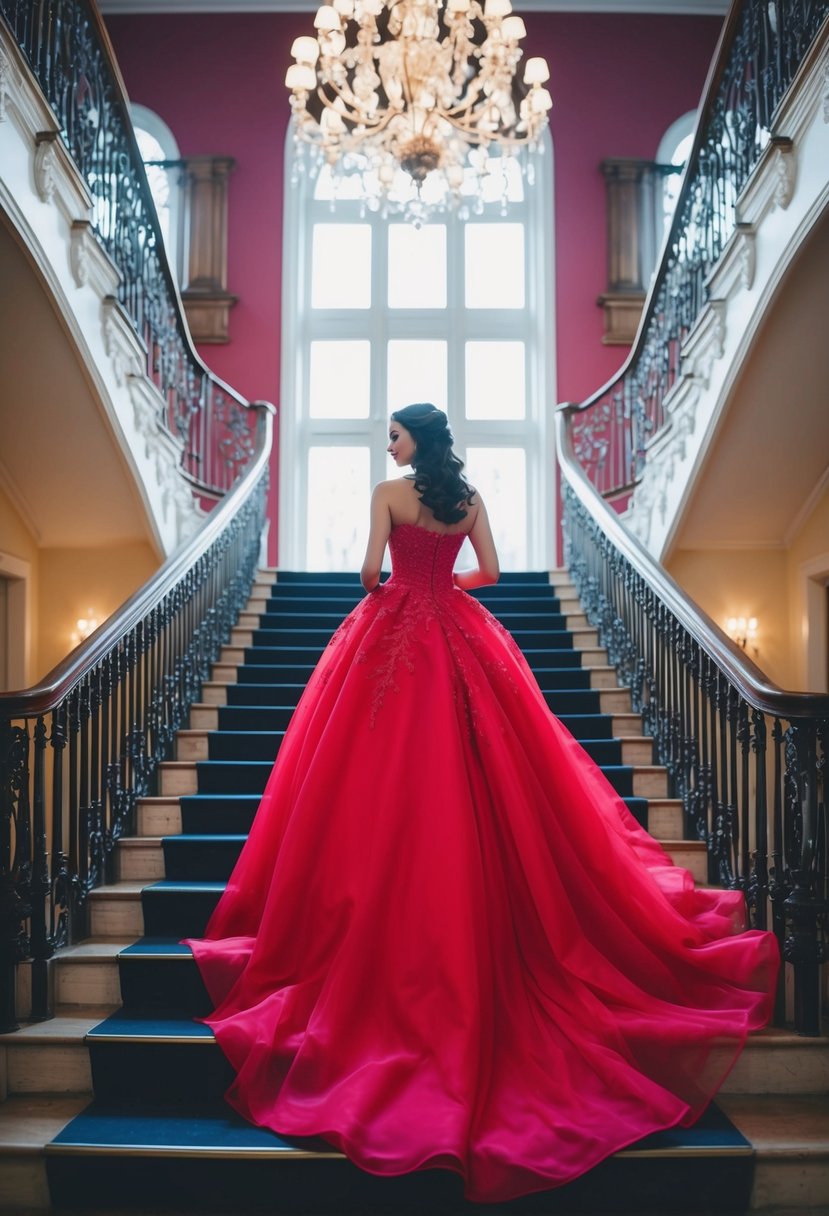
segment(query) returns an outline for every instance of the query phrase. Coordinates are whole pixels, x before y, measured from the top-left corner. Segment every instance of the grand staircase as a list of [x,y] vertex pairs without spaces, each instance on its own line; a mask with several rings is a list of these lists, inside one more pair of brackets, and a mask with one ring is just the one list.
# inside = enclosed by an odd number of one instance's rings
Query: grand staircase
[[[158,795],[140,802],[136,836],[119,841],[116,882],[92,892],[90,939],[61,952],[51,965],[57,1017],[0,1038],[8,1098],[0,1107],[0,1212],[63,1209],[316,1212],[464,1211],[458,1179],[434,1172],[385,1181],[361,1173],[323,1143],[286,1141],[236,1120],[221,1100],[231,1074],[208,1028],[193,1020],[211,1008],[192,958],[179,939],[202,932],[244,841],[293,708],[332,630],[362,595],[356,576],[259,573],[253,595],[177,743],[176,758],[162,765]],[[651,1137],[567,1188],[507,1205],[510,1211],[687,1212],[774,1210],[829,1211],[829,1043],[769,1030],[753,1039],[729,1078],[718,1104],[695,1128]],[[551,707],[600,765],[641,824],[664,842],[674,858],[704,883],[707,867],[704,843],[682,840],[681,803],[668,797],[666,773],[652,762],[652,747],[584,617],[567,574],[505,574],[498,585],[476,593],[513,633],[526,655]]]

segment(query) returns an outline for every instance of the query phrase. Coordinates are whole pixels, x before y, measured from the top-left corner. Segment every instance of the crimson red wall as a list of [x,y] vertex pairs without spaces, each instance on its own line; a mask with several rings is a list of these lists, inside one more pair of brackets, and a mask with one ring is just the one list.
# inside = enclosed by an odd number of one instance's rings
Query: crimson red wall
[[[284,138],[290,111],[283,82],[294,36],[311,31],[311,12],[301,14],[258,13],[109,16],[107,22],[131,99],[156,111],[173,130],[183,156],[203,154],[230,155],[236,160],[229,196],[229,289],[240,298],[231,315],[230,344],[203,348],[205,362],[247,397],[279,401],[281,310],[281,266]],[[557,399],[580,400],[605,382],[624,359],[626,348],[601,346],[602,314],[595,301],[606,284],[605,196],[599,165],[606,156],[653,158],[663,132],[674,119],[697,105],[721,23],[716,18],[629,14],[577,14],[529,13],[525,54],[543,54],[550,62],[554,103],[551,119],[554,152]],[[271,560],[275,560],[277,455],[273,461]]]

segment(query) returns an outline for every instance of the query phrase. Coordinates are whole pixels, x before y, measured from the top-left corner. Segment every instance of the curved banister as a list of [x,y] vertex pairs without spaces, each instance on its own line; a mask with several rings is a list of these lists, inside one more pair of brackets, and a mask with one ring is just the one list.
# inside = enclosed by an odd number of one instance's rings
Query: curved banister
[[791,984],[781,976],[775,1011],[777,1025],[787,1023],[787,987],[793,992],[795,1029],[814,1036],[821,1030],[821,963],[829,957],[829,823],[827,819],[826,777],[829,766],[829,695],[785,691],[773,684],[733,641],[692,601],[631,533],[589,480],[575,455],[568,421],[576,407],[560,406],[554,415],[561,471],[566,560],[584,611],[622,685],[629,687],[632,709],[642,715],[644,731],[653,741],[654,761],[667,769],[668,795],[681,801],[685,836],[707,843],[708,881],[743,890],[752,925],[776,932],[783,958],[792,968]]
[[272,420],[276,413],[275,407],[269,402],[252,402],[249,408],[257,412],[257,444],[251,464],[234,487],[210,512],[194,536],[171,555],[151,578],[35,686],[0,694],[0,719],[29,718],[45,714],[55,709],[81,679],[89,673],[136,624],[150,614],[204,555],[234,517],[253,494],[262,477],[266,474],[272,445]]
[[813,716],[829,718],[829,695],[786,691],[768,680],[765,674],[680,587],[637,538],[621,522],[617,513],[598,495],[574,455],[571,437],[565,424],[566,415],[580,407],[571,405],[560,405],[555,415],[559,460],[563,475],[580,501],[596,520],[605,534],[615,547],[647,582],[659,599],[713,660],[742,697],[755,709],[788,720]]
[[56,127],[93,199],[92,229],[121,274],[118,296],[146,350],[146,374],[159,392],[158,422],[181,446],[181,475],[199,494],[217,497],[225,493],[252,455],[251,417],[247,400],[208,369],[199,356],[189,332],[176,280],[168,261],[157,213],[131,122],[127,92],[107,32],[94,0],[50,0],[49,4],[33,4],[26,0],[0,0],[0,18],[15,39],[55,116]]
[[599,491],[610,498],[629,493],[640,481],[648,447],[665,424],[664,402],[680,373],[681,349],[707,297],[707,278],[737,226],[736,199],[772,138],[775,112],[829,17],[829,0],[777,0],[773,6],[762,0],[732,0],[704,87],[692,147],[682,179],[678,198],[631,350],[618,372],[602,387],[572,409],[569,419],[575,453]]

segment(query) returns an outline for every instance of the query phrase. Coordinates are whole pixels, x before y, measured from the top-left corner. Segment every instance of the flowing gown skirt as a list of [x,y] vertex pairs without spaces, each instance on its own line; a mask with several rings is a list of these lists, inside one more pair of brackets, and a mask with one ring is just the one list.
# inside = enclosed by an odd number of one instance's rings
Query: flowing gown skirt
[[462,538],[405,525],[392,530],[393,577],[349,614],[327,648],[291,721],[245,848],[203,939],[189,942],[216,1009],[207,1021],[237,1075],[227,1099],[246,1119],[287,1135],[321,1135],[367,1171],[391,1175],[431,1166],[461,1172],[470,1199],[498,1200],[567,1182],[645,1134],[698,1119],[752,1031],[769,1018],[779,959],[773,935],[744,929],[744,901],[738,892],[695,889],[693,881],[636,822],[601,772],[549,710],[514,640],[475,599],[453,587],[451,572]]

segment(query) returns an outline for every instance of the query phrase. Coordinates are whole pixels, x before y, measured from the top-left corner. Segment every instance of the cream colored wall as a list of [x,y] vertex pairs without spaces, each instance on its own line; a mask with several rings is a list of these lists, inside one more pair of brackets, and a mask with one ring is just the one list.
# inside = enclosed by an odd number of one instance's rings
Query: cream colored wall
[[795,677],[795,689],[829,693],[829,607],[826,587],[829,582],[829,485],[827,485],[802,524],[791,539],[788,551],[788,595],[791,608],[790,641]]
[[757,654],[749,652],[749,656],[764,670],[771,680],[783,687],[793,688],[794,672],[790,645],[788,555],[785,549],[676,550],[665,563],[669,573],[723,630],[728,617],[757,617],[758,623]]
[[144,542],[130,542],[111,547],[77,549],[41,549],[40,555],[39,600],[39,626],[37,660],[37,677],[45,676],[78,643],[73,637],[78,619],[94,616],[100,623],[108,616],[158,569],[159,561],[151,546]]
[[36,667],[36,655],[39,554],[35,537],[6,492],[0,487],[0,556],[7,556],[15,562],[25,562],[29,568],[26,593],[26,605],[24,614],[23,661],[23,684],[28,685],[34,680]]

